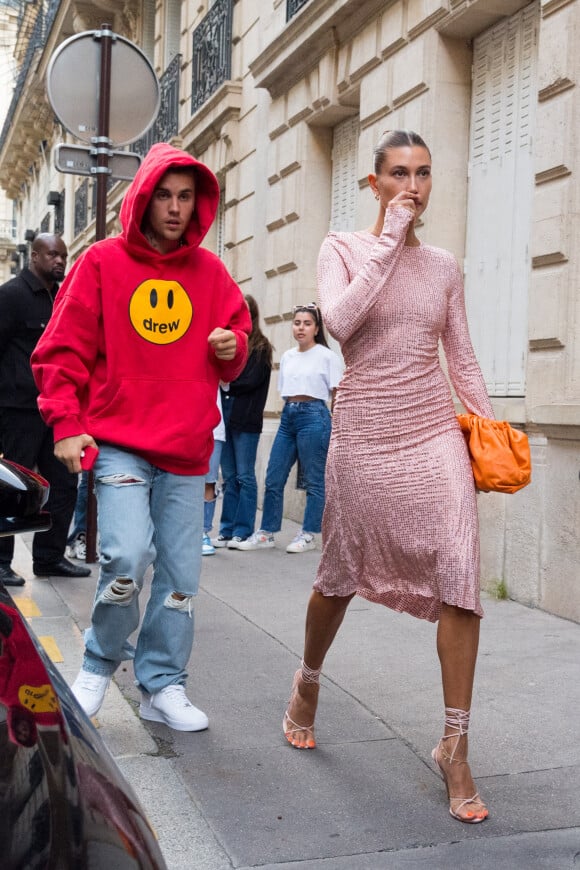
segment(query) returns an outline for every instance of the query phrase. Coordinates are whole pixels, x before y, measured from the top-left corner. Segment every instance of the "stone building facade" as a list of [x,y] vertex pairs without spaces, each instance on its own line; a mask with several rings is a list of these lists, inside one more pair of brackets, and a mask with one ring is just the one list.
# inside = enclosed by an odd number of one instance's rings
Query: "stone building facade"
[[[17,230],[13,202],[0,188],[0,283],[6,282],[21,265],[22,261],[22,252],[17,250]],[[15,10],[9,7],[0,8],[0,118],[4,118],[9,104],[14,62],[13,56],[17,27],[17,15]]]
[[[434,156],[434,191],[419,234],[424,241],[451,249],[464,268],[468,312],[473,338],[497,416],[526,429],[533,449],[534,483],[516,496],[482,495],[480,499],[483,585],[503,582],[512,598],[580,621],[580,143],[579,53],[580,0],[236,0],[99,0],[95,3],[43,0],[43,35],[10,109],[0,141],[0,184],[16,204],[19,231],[62,222],[66,240],[74,256],[94,238],[92,179],[57,174],[50,156],[55,144],[71,138],[52,118],[44,90],[44,74],[52,51],[65,37],[105,22],[141,46],[157,70],[162,90],[161,112],[153,129],[134,147],[142,152],[156,139],[172,140],[208,164],[218,177],[223,192],[218,218],[206,243],[220,254],[243,290],[257,297],[277,358],[292,344],[289,323],[293,304],[314,299],[317,251],[328,229],[360,229],[374,221],[375,204],[368,187],[372,148],[382,131],[403,127],[421,132]],[[259,474],[262,480],[281,405],[273,382],[260,451]],[[108,227],[113,232],[124,184],[116,183],[109,192]],[[300,517],[303,496],[289,484],[286,505],[291,516]],[[24,36],[19,47],[21,64],[27,62]]]

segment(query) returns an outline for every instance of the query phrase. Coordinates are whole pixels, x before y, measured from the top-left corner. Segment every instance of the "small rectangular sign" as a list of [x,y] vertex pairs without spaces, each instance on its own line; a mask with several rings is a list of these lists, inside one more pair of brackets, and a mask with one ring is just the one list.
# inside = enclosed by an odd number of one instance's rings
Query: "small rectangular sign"
[[[96,149],[86,146],[81,146],[60,144],[55,147],[55,167],[59,172],[89,176],[96,176],[97,160]],[[108,166],[111,177],[121,180],[132,180],[141,162],[141,156],[133,152],[113,151],[108,159]]]

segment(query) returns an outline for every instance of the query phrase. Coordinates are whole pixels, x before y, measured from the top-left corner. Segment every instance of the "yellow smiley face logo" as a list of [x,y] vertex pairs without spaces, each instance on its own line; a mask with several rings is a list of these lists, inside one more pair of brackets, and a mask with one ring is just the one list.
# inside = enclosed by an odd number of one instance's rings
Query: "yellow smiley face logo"
[[166,345],[175,342],[184,336],[190,326],[193,315],[192,304],[185,290],[179,282],[155,279],[150,279],[139,285],[131,297],[129,308],[130,321],[138,334],[150,343]]
[[19,687],[18,694],[19,702],[34,713],[49,713],[56,712],[59,708],[58,701],[50,684],[46,684],[39,686],[35,686],[24,684]]

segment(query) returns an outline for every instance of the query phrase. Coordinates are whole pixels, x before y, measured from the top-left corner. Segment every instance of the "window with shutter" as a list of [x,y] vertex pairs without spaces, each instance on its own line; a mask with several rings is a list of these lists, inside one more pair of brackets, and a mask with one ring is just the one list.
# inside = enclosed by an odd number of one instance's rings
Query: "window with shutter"
[[332,193],[330,229],[336,231],[351,231],[355,230],[357,196],[358,192],[357,171],[358,140],[359,134],[359,121],[357,116],[346,120],[336,125],[333,132],[332,165]]
[[532,152],[539,4],[534,2],[517,14],[497,24],[474,40],[466,261],[466,301],[473,344],[486,381],[489,394],[493,396],[523,396],[525,392],[525,369],[528,337],[527,304],[530,269],[529,244],[534,176]]
[[154,63],[155,27],[155,0],[146,0],[143,4],[142,25],[142,32],[141,47],[144,53],[151,62]]
[[174,57],[180,53],[181,15],[181,0],[168,0],[166,10],[165,41],[165,67],[169,66]]

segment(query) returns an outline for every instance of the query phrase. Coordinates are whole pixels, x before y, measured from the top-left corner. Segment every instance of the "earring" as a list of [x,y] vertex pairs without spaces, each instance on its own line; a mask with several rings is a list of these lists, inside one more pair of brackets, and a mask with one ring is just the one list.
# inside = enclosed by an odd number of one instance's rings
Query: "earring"
[[377,192],[375,192],[374,196],[377,201],[379,200],[379,193]]

